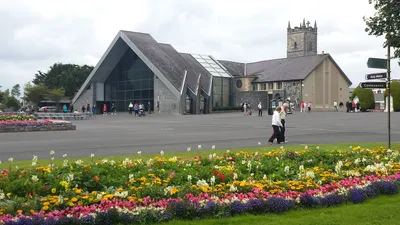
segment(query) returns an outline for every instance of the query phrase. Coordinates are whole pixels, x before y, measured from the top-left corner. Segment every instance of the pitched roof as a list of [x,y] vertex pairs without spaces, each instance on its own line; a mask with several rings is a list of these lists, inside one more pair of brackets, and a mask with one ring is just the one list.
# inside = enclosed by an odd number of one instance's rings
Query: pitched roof
[[222,64],[228,71],[232,76],[242,76],[246,75],[244,73],[245,67],[245,63],[236,62],[223,60],[218,60],[218,62]]
[[196,59],[191,55],[187,53],[180,53],[182,56],[188,63],[196,74],[201,74],[200,82],[201,86],[205,92],[211,93],[210,88],[210,81],[212,76]]
[[325,59],[330,58],[344,76],[347,81],[351,84],[351,82],[345,74],[329,54],[321,54],[319,55],[307,56],[301,57],[285,58],[269,60],[244,64],[243,63],[221,60],[218,61],[225,66],[229,72],[235,76],[240,76],[257,75],[257,78],[252,81],[254,82],[271,82],[278,81],[301,80],[305,79],[318,65],[322,63]]
[[181,66],[177,64],[173,57],[168,54],[163,49],[160,45],[151,35],[144,33],[133,32],[127,31],[120,31],[125,34],[150,61],[171,83],[176,89],[180,91],[184,77],[185,71]]

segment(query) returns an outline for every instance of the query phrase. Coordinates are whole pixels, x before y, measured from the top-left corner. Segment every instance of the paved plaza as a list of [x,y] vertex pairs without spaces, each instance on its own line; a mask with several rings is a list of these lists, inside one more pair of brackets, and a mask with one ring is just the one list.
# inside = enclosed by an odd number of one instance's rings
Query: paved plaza
[[[26,159],[31,159],[33,154],[41,158],[49,158],[50,149],[55,150],[57,158],[66,153],[70,157],[86,157],[93,153],[98,156],[135,154],[140,150],[144,153],[157,153],[163,150],[167,152],[186,151],[188,145],[197,150],[197,145],[201,144],[204,149],[210,149],[213,144],[219,149],[228,149],[257,146],[258,141],[267,146],[267,139],[272,134],[271,121],[271,116],[257,117],[256,115],[246,116],[240,113],[227,113],[223,114],[195,115],[176,116],[151,114],[145,117],[139,118],[125,114],[102,116],[97,116],[96,120],[74,121],[77,127],[77,131],[38,132],[20,133],[0,133],[0,160],[5,162],[10,156],[17,160]],[[316,112],[310,113],[296,113],[287,117],[287,139],[290,145],[321,143],[354,142],[387,142],[387,113],[324,113]],[[392,141],[400,141],[400,114],[392,113]]]

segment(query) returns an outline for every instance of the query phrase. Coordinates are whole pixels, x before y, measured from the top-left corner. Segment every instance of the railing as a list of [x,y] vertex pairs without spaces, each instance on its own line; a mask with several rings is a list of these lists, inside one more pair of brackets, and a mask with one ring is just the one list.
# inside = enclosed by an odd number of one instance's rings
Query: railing
[[83,120],[92,119],[93,117],[93,113],[35,113],[34,115],[39,119],[51,119],[68,120]]

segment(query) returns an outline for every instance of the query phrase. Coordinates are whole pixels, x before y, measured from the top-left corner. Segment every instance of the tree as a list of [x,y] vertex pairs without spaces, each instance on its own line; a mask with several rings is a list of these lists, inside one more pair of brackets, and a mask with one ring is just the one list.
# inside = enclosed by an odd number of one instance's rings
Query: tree
[[8,96],[4,102],[4,106],[7,108],[16,110],[20,108],[20,102],[15,97],[11,96],[9,96],[9,98]]
[[[393,107],[394,111],[400,111],[400,82],[396,81],[392,81],[390,85],[391,85],[391,95],[393,98]],[[384,95],[385,105],[386,107],[386,98],[388,95],[388,90],[385,90]]]
[[395,49],[394,55],[395,59],[400,57],[400,1],[396,0],[369,0],[369,4],[373,4],[376,11],[373,16],[368,18],[364,17],[367,27],[365,30],[369,35],[380,36],[385,35],[386,40],[383,46],[386,47],[389,41],[391,46]]
[[41,84],[35,85],[32,86],[29,82],[25,85],[24,92],[24,99],[25,101],[29,101],[35,104],[39,105],[40,101],[42,101],[48,94],[48,88],[45,86]]
[[20,95],[21,95],[20,86],[21,85],[17,84],[15,85],[14,85],[11,91],[11,96],[17,98],[15,99],[19,99]]
[[371,89],[361,88],[362,87],[358,87],[354,89],[350,98],[353,101],[356,95],[359,99],[361,110],[366,111],[364,110],[370,109],[374,109],[375,107],[375,101],[374,97],[373,92]]
[[50,99],[51,100],[56,102],[56,107],[58,112],[59,106],[59,102],[62,98],[64,95],[65,91],[61,88],[58,89],[52,89],[48,90],[48,95],[47,95]]
[[85,65],[81,66],[74,64],[68,64],[56,63],[50,67],[50,69],[46,72],[38,71],[34,78],[33,83],[37,85],[41,84],[45,86],[49,89],[59,89],[61,88],[65,90],[65,95],[71,97],[75,95],[75,94],[83,84],[86,79],[93,69],[92,66]]

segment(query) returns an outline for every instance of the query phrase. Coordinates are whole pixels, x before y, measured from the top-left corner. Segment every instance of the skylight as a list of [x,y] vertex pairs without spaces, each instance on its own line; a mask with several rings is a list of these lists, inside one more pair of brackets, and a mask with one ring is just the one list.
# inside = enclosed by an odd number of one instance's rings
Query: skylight
[[212,74],[212,76],[223,77],[232,78],[232,76],[227,72],[225,68],[218,63],[210,56],[194,54],[191,55],[206,69],[206,70]]

